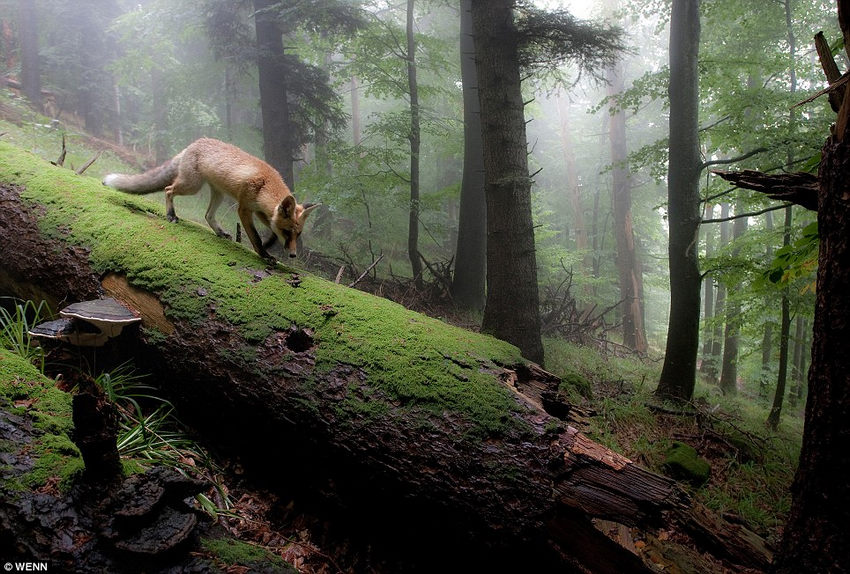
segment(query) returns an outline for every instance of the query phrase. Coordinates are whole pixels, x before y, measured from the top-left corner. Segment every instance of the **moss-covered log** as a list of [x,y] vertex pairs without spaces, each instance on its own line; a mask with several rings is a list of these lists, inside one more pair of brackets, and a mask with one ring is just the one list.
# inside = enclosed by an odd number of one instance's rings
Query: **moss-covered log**
[[516,348],[495,339],[462,330],[407,310],[398,305],[281,265],[270,268],[250,251],[192,223],[169,224],[154,202],[106,189],[94,180],[50,165],[0,141],[0,292],[46,299],[54,305],[110,295],[142,313],[141,336],[133,345],[137,367],[153,373],[187,420],[210,440],[277,487],[300,487],[318,494],[355,519],[354,526],[395,536],[407,553],[438,564],[445,547],[465,548],[468,564],[515,565],[531,571],[567,565],[591,572],[638,572],[645,568],[639,558],[611,540],[592,524],[594,517],[643,528],[661,527],[690,503],[673,481],[649,472],[592,441],[568,424],[568,407],[557,401],[559,380],[522,358]]

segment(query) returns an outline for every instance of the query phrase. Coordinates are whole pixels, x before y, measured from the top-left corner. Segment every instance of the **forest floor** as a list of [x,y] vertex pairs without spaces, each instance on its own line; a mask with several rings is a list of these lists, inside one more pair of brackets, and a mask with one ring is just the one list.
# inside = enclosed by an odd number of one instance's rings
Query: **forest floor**
[[[716,385],[700,381],[691,407],[680,411],[656,404],[652,395],[662,364],[657,352],[648,357],[611,352],[620,346],[583,345],[561,339],[545,339],[546,367],[572,386],[571,399],[588,414],[581,430],[594,439],[654,472],[664,473],[667,452],[675,442],[689,443],[711,466],[707,483],[682,485],[694,498],[726,518],[746,525],[776,548],[790,505],[790,487],[799,452],[803,424],[801,406],[787,407],[778,431],[770,431],[765,424],[769,408],[767,398],[748,392],[745,385],[736,397],[723,396]],[[238,539],[279,556],[304,573],[367,572],[384,573],[408,571],[415,565],[405,564],[405,557],[395,554],[392,544],[371,540],[353,524],[345,524],[327,518],[321,501],[290,497],[257,484],[235,460],[215,460],[214,475],[219,486],[208,493],[218,507],[217,523]],[[69,164],[80,165],[105,146],[72,125],[62,129],[26,109],[7,94],[0,94],[0,137],[53,161],[61,150],[61,138],[67,132]],[[412,309],[470,329],[476,329],[479,318],[458,310],[447,296],[443,280],[433,279],[422,292],[415,289],[410,281],[376,273],[359,280],[355,287],[393,300]],[[671,532],[644,533],[632,531],[636,551],[646,553],[665,571],[679,571],[660,549]],[[110,144],[109,149],[90,171],[93,175],[122,169],[136,171],[147,161],[128,161],[138,155]],[[339,275],[340,261],[310,253],[305,262],[308,269],[333,281]],[[227,572],[247,572],[236,557],[229,562]],[[202,221],[204,199],[198,198],[197,219]],[[346,284],[356,281],[356,275],[346,279]]]

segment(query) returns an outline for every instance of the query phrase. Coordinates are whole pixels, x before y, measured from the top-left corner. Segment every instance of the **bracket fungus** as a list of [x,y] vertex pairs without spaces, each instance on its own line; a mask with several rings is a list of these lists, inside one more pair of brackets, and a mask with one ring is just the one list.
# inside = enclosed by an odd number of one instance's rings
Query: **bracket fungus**
[[141,317],[113,298],[105,298],[71,304],[60,311],[60,319],[44,322],[29,330],[31,336],[62,341],[78,346],[101,346],[108,340],[119,335],[126,326],[141,321]]

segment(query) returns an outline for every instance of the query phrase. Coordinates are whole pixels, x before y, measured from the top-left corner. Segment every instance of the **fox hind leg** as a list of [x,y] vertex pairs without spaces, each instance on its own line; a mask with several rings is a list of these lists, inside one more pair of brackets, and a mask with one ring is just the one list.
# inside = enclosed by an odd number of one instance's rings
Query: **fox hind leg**
[[223,194],[210,184],[210,201],[205,216],[206,221],[218,236],[231,239],[231,235],[221,228],[215,217],[216,212],[221,204],[223,199]]
[[175,223],[179,220],[175,212],[173,199],[175,195],[191,195],[197,193],[203,185],[203,181],[200,177],[188,175],[181,170],[173,183],[165,188],[166,215],[169,222]]

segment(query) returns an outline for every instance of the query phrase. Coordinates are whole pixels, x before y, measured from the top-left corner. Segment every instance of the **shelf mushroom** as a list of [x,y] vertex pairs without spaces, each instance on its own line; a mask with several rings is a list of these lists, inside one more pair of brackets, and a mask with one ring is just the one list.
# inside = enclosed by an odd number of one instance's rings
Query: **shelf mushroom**
[[31,336],[57,340],[80,346],[102,346],[108,339],[118,336],[125,326],[141,321],[141,317],[113,298],[105,298],[96,300],[86,301],[71,304],[60,311],[60,319],[41,323],[28,331]]

